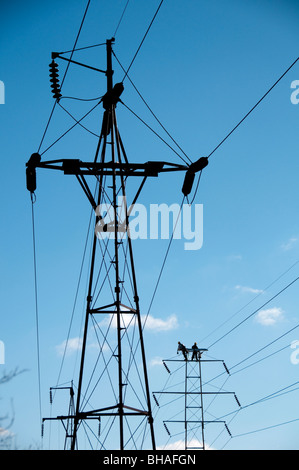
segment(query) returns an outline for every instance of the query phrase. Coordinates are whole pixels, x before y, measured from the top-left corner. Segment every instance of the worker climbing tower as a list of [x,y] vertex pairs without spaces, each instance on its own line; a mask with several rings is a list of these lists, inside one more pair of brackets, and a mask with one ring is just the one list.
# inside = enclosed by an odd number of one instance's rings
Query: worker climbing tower
[[[36,190],[36,169],[61,171],[64,175],[76,177],[94,212],[94,223],[91,229],[93,238],[90,261],[80,364],[77,381],[72,389],[70,413],[57,415],[54,419],[62,422],[67,434],[66,442],[71,450],[80,449],[80,438],[87,435],[91,447],[99,449],[156,449],[147,369],[142,320],[130,229],[130,215],[147,179],[165,172],[184,171],[185,175],[182,190],[185,198],[191,190],[195,174],[206,166],[208,162],[204,156],[189,166],[157,161],[130,163],[118,128],[116,109],[124,90],[123,82],[114,84],[112,62],[114,38],[106,41],[107,70],[93,69],[106,75],[106,90],[100,101],[103,107],[101,131],[93,158],[86,161],[72,158],[43,161],[39,153],[33,153],[26,165],[27,187],[32,196]],[[50,68],[51,85],[54,99],[58,102],[64,96],[59,82],[57,61],[63,59],[81,66],[87,65],[63,57],[60,53],[53,53]],[[127,192],[131,177],[142,178],[129,202]],[[97,355],[89,346],[97,342]]]
[[[174,432],[174,436],[183,435],[184,450],[206,450],[205,433],[206,427],[215,424],[224,426],[228,433],[231,434],[225,421],[215,418],[209,419],[205,416],[211,400],[207,400],[208,397],[213,400],[219,395],[233,394],[239,406],[241,406],[234,392],[219,390],[211,390],[203,378],[202,372],[204,363],[222,362],[227,375],[229,372],[223,360],[209,359],[205,357],[207,349],[197,348],[186,348],[183,355],[178,358],[167,359],[163,360],[163,364],[170,375],[174,374],[177,382],[180,378],[179,384],[183,385],[179,390],[177,385],[175,391],[170,384],[161,391],[157,391],[153,393],[156,404],[160,406],[160,396],[170,395],[174,397],[169,403],[176,401],[176,413],[172,418],[163,420],[164,427],[170,439]],[[171,363],[178,363],[177,367],[173,372],[171,369]],[[177,400],[180,400],[180,406],[178,406]],[[166,406],[164,402],[162,406]]]

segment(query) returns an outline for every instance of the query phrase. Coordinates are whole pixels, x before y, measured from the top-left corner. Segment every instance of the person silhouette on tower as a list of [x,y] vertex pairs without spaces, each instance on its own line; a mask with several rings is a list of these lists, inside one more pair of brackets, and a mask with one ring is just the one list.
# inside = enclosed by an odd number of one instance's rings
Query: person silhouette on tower
[[199,350],[197,346],[197,343],[195,342],[192,347],[193,352],[192,353],[192,359],[190,360],[199,360],[200,356]]
[[180,352],[178,351],[182,351],[182,353],[184,357],[184,358],[187,362],[188,357],[187,354],[187,350],[185,346],[181,343],[178,341],[177,355]]

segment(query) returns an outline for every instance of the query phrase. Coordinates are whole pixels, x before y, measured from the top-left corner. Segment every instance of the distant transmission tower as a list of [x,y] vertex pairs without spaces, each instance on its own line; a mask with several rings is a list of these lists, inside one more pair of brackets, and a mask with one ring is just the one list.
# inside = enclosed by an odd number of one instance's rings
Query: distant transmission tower
[[[195,173],[202,170],[209,162],[204,156],[189,166],[157,161],[134,163],[129,162],[117,124],[116,107],[124,88],[122,83],[113,84],[112,53],[113,38],[106,41],[107,63],[106,70],[93,69],[107,76],[107,90],[101,100],[104,109],[100,136],[93,161],[84,161],[77,159],[42,161],[38,153],[33,154],[27,164],[27,188],[32,195],[36,188],[36,168],[57,170],[76,177],[96,215],[93,230],[93,240],[89,272],[88,289],[80,365],[77,386],[72,389],[70,413],[53,418],[61,421],[66,430],[67,444],[71,450],[80,449],[80,437],[86,440],[86,434],[92,448],[103,449],[155,449],[155,439],[140,308],[129,221],[131,212],[148,177],[155,177],[164,172],[182,171],[186,172],[182,190],[185,197],[191,190]],[[60,58],[73,62],[57,53],[53,53],[50,67],[51,85],[55,100],[59,101],[62,97],[58,76],[58,66],[54,60]],[[127,200],[127,185],[130,177],[141,177],[141,183],[129,206]],[[89,339],[92,332],[98,344],[98,355],[87,360]],[[92,179],[96,187],[93,192],[88,179]],[[83,67],[88,67],[78,62],[74,62]]]
[[[157,396],[161,394],[175,396],[174,400],[182,395],[184,398],[184,404],[180,409],[176,403],[176,416],[172,418],[163,421],[164,426],[167,433],[171,438],[172,435],[170,429],[172,424],[176,427],[176,431],[182,427],[184,431],[176,432],[176,435],[184,432],[184,450],[206,450],[205,433],[205,425],[220,424],[224,425],[228,433],[231,435],[227,425],[225,421],[216,419],[206,419],[205,414],[205,397],[210,395],[215,397],[222,394],[233,394],[239,406],[241,406],[234,392],[223,391],[219,390],[211,391],[206,389],[202,375],[202,363],[222,362],[227,373],[229,372],[223,360],[205,359],[201,358],[207,349],[197,349],[197,359],[191,360],[189,355],[193,350],[187,349],[188,355],[188,359],[164,359],[163,363],[168,373],[172,374],[167,364],[168,363],[176,362],[180,363],[177,370],[181,379],[180,383],[184,383],[184,386],[180,389],[173,390],[170,386],[165,390],[154,392],[154,398],[158,406],[160,406]],[[175,378],[178,380],[178,373]]]

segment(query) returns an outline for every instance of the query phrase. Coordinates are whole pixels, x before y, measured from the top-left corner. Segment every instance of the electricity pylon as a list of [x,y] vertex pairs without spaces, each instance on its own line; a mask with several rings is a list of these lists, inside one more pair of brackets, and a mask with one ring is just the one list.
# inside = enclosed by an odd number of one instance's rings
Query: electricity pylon
[[184,363],[183,368],[181,364],[178,369],[183,375],[183,381],[184,385],[183,389],[177,390],[165,390],[154,392],[154,398],[158,406],[160,406],[157,397],[160,394],[170,394],[179,397],[184,396],[184,403],[178,417],[164,420],[163,423],[167,433],[171,438],[170,425],[175,423],[183,426],[184,440],[184,450],[206,450],[205,435],[205,426],[212,424],[223,424],[230,435],[230,432],[225,421],[217,419],[209,420],[205,418],[205,403],[204,396],[209,395],[214,396],[224,394],[233,394],[239,406],[241,406],[234,392],[224,391],[207,391],[204,385],[202,374],[202,363],[222,362],[227,373],[230,374],[223,360],[201,358],[207,349],[198,348],[196,351],[196,357],[190,359],[189,354],[194,353],[194,349],[186,349],[187,357],[180,359],[164,359],[163,363],[168,373],[172,373],[167,365],[168,362],[175,362]]
[[[73,414],[56,416],[63,423],[68,422],[68,435],[71,451],[79,448],[79,434],[87,431],[95,421],[101,424],[101,435],[95,438],[97,447],[101,449],[112,448],[123,450],[131,448],[139,450],[145,446],[155,450],[155,440],[143,332],[142,318],[140,309],[129,221],[131,212],[148,177],[155,177],[164,172],[182,171],[186,172],[182,190],[185,197],[191,190],[195,173],[202,170],[209,162],[204,156],[189,166],[157,161],[133,164],[129,162],[117,124],[116,107],[124,88],[122,83],[113,84],[112,47],[114,39],[106,40],[107,62],[107,70],[93,69],[105,74],[107,78],[107,90],[101,100],[104,108],[101,131],[95,154],[94,160],[86,162],[76,159],[65,159],[42,162],[39,153],[33,154],[27,163],[27,188],[32,195],[36,189],[36,168],[50,169],[61,171],[66,175],[75,175],[96,214],[93,230],[93,240],[89,273],[88,289],[80,366]],[[58,76],[58,65],[52,61],[63,57],[58,53],[53,53],[50,68],[53,95],[58,102],[62,96]],[[142,181],[131,204],[128,204],[126,191],[129,177],[141,177]],[[98,353],[93,365],[87,360],[88,342],[91,330],[98,341]],[[93,193],[86,177],[96,178],[96,188]],[[97,433],[92,429],[93,438]],[[149,434],[148,445],[145,440]],[[74,62],[78,65],[86,65]]]

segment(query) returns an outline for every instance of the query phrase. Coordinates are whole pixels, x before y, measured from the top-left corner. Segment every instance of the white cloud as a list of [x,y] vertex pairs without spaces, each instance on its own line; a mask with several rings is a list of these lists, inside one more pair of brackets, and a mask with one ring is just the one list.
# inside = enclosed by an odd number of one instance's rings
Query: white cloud
[[99,344],[99,342],[93,342],[95,343],[90,343],[88,346],[89,350],[95,350],[97,352],[103,352],[111,350],[108,343],[106,342]]
[[249,287],[245,286],[237,285],[234,288],[246,293],[251,293],[258,294],[263,292],[263,290]]
[[281,245],[281,248],[285,251],[287,251],[293,248],[295,244],[299,241],[299,238],[297,237],[291,237],[287,242]]
[[[131,325],[134,324],[134,314],[130,313],[125,313],[120,316],[120,327],[123,328],[127,328]],[[99,324],[101,326],[109,326],[112,328],[117,328],[117,315],[115,314],[110,314],[104,318]]]
[[[172,315],[165,319],[157,318],[149,315],[147,316],[141,316],[141,320],[142,326],[145,321],[145,328],[152,331],[167,331],[178,328],[178,321],[176,315]],[[121,328],[128,328],[129,326],[134,324],[135,318],[134,320],[135,315],[131,313],[128,313],[121,315]],[[100,324],[103,326],[107,326],[109,325],[113,328],[117,328],[117,317],[115,314],[111,314],[104,319]]]
[[8,430],[4,428],[0,428],[0,439],[2,440],[14,437],[14,434]]
[[61,344],[56,347],[57,352],[59,355],[63,355],[65,350],[66,351],[66,355],[69,355],[77,351],[82,349],[82,338],[77,337],[75,338],[71,338],[62,342]]
[[[151,331],[167,331],[172,330],[178,328],[178,321],[176,315],[172,315],[165,319],[157,318],[150,315],[146,317],[142,315],[141,320],[142,326],[146,320],[145,328]],[[71,338],[62,342],[60,345],[56,346],[57,353],[61,356],[65,353],[66,355],[70,355],[73,353],[82,349],[82,338],[77,337],[75,338]],[[131,313],[126,313],[121,316],[121,328],[129,328],[130,325],[133,325],[136,319],[135,315]],[[117,328],[117,317],[114,313],[106,317],[101,323],[100,321],[100,326],[104,326],[108,327],[110,325],[111,328]],[[100,347],[97,345],[93,344],[89,347]],[[107,350],[107,346],[105,343],[103,350]],[[153,363],[152,365],[157,365]]]
[[[185,450],[185,441],[183,440],[179,440],[172,443],[170,443],[162,447],[157,447],[158,450]],[[202,447],[202,442],[196,439],[191,439],[188,443],[188,447],[198,447],[198,448]],[[207,445],[205,445],[205,449],[207,450],[211,450],[212,448]]]
[[151,367],[159,365],[159,366],[163,364],[163,360],[162,358],[157,356],[157,357],[152,358],[149,362],[149,364]]
[[228,261],[235,261],[242,260],[242,255],[234,254],[235,255],[230,255],[227,257]]
[[273,325],[279,321],[283,320],[283,313],[284,313],[281,308],[274,307],[274,308],[267,309],[259,311],[259,312],[256,316],[256,321],[261,324],[266,326]]
[[[60,345],[56,346],[56,350],[58,355],[61,356],[65,353],[67,357],[68,356],[72,355],[72,354],[82,350],[82,345],[83,341],[82,338],[76,337],[78,338],[72,338],[68,340],[63,341]],[[91,342],[91,343],[86,346],[91,350],[104,351],[105,351],[109,350],[109,346],[106,342],[103,344],[99,344],[99,342]]]
[[[146,319],[145,327],[150,330],[161,331],[167,331],[178,328],[178,323],[176,315],[172,315],[170,316],[165,320],[159,318],[155,318],[149,315]],[[144,322],[145,320],[145,316],[142,321]]]

